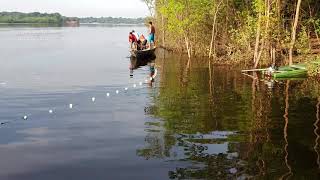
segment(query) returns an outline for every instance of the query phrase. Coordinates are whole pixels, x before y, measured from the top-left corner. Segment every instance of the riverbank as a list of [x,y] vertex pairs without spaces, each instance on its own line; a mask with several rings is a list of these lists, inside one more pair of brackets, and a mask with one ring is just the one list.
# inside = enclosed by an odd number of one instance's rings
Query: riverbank
[[173,0],[156,0],[153,7],[156,15],[154,19],[157,28],[158,42],[166,48],[185,53],[189,56],[199,56],[208,57],[215,61],[222,62],[228,64],[244,64],[253,67],[265,66],[276,63],[280,65],[293,63],[293,59],[298,59],[314,53],[318,53],[320,49],[319,45],[320,21],[320,2],[311,0],[307,2],[296,1],[292,2],[275,2],[268,0],[256,0],[254,3],[250,2],[245,2],[239,3],[233,0],[223,1],[213,0],[215,1],[188,2]]
[[[237,58],[232,58],[225,55],[219,57],[215,57],[211,59],[211,63],[217,65],[225,65],[233,67],[251,68],[252,66],[252,57],[248,57],[248,55],[244,54],[243,55],[239,55],[241,56]],[[303,63],[308,64],[309,62],[320,61],[320,54],[307,54],[305,55],[299,55],[294,57],[294,63]],[[180,53],[187,58],[187,53],[182,51],[182,50],[171,48],[165,47],[162,45],[158,46],[160,47],[167,51],[171,52]],[[262,59],[259,68],[263,68],[271,66],[270,65],[270,59]],[[194,56],[190,58],[193,59],[197,59],[201,58],[202,59],[208,59],[208,57],[204,55],[200,55],[198,56]],[[278,66],[282,66],[286,65],[286,61],[276,61],[276,65]],[[320,73],[320,66],[319,69],[312,69],[313,73],[310,73],[316,76],[314,73],[316,71]],[[244,58],[248,58],[246,59],[244,61]]]

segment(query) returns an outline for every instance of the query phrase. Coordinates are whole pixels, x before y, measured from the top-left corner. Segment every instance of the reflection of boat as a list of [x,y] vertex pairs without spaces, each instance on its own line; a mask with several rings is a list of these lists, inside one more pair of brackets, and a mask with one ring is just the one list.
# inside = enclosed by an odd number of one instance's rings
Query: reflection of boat
[[152,56],[151,56],[148,58],[141,58],[141,59],[133,57],[130,58],[131,62],[131,68],[133,69],[137,69],[142,66],[146,66],[149,63],[155,60],[156,58],[156,56],[154,55]]
[[134,57],[138,59],[147,59],[156,55],[155,54],[156,47],[154,47],[154,48],[142,50],[137,50],[131,49],[130,52],[133,58]]
[[150,70],[149,79],[151,80],[146,79],[146,82],[152,86],[152,82],[153,84],[155,78],[157,75],[157,69],[155,67],[155,61],[156,57],[155,55],[145,59],[140,59],[133,57],[130,58],[131,63],[130,66],[130,77],[133,78],[133,76],[134,70],[139,68],[143,66],[149,66],[149,72]]

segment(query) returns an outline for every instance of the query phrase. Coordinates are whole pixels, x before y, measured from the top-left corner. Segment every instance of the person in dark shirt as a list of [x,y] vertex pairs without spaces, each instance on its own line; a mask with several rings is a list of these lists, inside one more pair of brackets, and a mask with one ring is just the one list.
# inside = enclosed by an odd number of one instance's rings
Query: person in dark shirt
[[137,50],[142,50],[146,49],[147,42],[147,38],[146,40],[143,34],[140,36],[139,35],[139,39],[137,41]]

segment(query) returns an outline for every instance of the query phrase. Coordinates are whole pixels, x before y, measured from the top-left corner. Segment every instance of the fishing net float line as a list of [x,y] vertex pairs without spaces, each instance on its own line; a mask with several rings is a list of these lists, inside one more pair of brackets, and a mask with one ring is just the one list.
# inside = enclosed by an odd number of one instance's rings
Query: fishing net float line
[[[144,79],[145,83],[151,82],[155,79],[157,74],[154,75],[148,79]],[[26,120],[30,119],[31,115],[30,113],[29,115],[25,115],[21,117],[22,120]],[[12,120],[10,121],[6,121],[0,122],[1,127],[3,125],[5,125],[11,122],[15,121],[16,120]],[[49,109],[48,112],[49,114],[53,114],[55,113],[54,108],[53,109]],[[68,106],[69,109],[74,109],[74,104],[70,103]],[[135,83],[132,85],[133,89],[137,89],[138,85]],[[126,93],[128,92],[129,88],[130,87],[125,87],[123,92]],[[110,97],[112,93],[108,92],[106,93],[106,97]],[[91,97],[91,101],[94,102],[96,101],[96,97]],[[116,90],[115,93],[116,95],[120,94],[120,90]],[[143,84],[143,83],[141,80],[139,83],[139,86],[142,86]]]
[[[32,115],[25,115],[21,118],[24,120],[26,120],[30,119],[30,116]],[[14,121],[3,121],[5,122],[1,122],[0,125],[4,125],[9,123]],[[70,103],[68,106],[69,109],[74,109],[74,104]],[[48,112],[49,114],[53,114],[56,112],[52,109],[49,109]],[[91,100],[93,102],[95,102],[96,101],[96,97],[92,97]],[[126,93],[129,89],[127,86],[125,89],[124,87],[124,92]],[[132,86],[134,89],[137,88],[137,84],[133,84]],[[107,92],[109,93],[106,93],[106,96],[109,97],[111,96],[111,93]],[[118,90],[116,90],[115,93],[118,94],[121,92]],[[138,84],[141,86],[144,84],[141,82]]]

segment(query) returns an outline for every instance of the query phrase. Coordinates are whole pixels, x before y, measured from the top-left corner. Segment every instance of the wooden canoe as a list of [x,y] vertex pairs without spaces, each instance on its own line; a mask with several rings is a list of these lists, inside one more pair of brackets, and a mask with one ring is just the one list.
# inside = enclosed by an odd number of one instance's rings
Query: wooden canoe
[[146,59],[151,58],[155,56],[155,52],[156,48],[155,46],[154,48],[142,50],[135,50],[131,49],[130,52],[133,58],[134,57],[138,59]]

